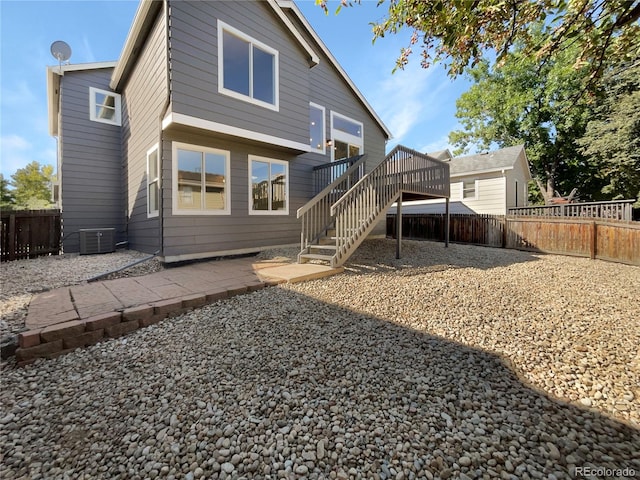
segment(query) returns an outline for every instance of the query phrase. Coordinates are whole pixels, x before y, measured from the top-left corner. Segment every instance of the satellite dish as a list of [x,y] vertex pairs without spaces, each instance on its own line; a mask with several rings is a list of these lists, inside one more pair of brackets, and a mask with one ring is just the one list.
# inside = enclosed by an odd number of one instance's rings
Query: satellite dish
[[66,61],[70,58],[72,52],[70,47],[65,41],[57,40],[59,41],[54,41],[51,45],[50,49],[51,53],[59,62],[61,68],[62,63]]

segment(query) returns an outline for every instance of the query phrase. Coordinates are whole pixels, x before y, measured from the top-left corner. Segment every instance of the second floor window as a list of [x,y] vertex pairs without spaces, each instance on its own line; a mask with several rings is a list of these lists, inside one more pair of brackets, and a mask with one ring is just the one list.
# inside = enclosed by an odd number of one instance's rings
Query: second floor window
[[278,66],[278,52],[264,44],[244,34],[238,30],[218,20],[218,79],[220,92],[273,110],[278,110],[279,97]]
[[93,121],[120,126],[121,124],[121,96],[113,92],[90,87],[90,120]]

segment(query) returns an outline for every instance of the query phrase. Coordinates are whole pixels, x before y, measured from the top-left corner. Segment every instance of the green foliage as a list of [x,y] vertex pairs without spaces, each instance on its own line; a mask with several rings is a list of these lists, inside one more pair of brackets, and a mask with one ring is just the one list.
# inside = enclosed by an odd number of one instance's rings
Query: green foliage
[[50,165],[41,166],[38,162],[34,161],[23,168],[18,170],[12,176],[12,183],[14,190],[16,208],[23,209],[44,209],[52,207],[51,200],[51,184],[53,172],[53,167]]
[[524,45],[519,45],[503,59],[502,67],[490,66],[485,60],[468,73],[475,84],[457,100],[457,115],[464,130],[451,132],[449,136],[449,142],[459,148],[454,154],[465,153],[472,144],[484,151],[496,143],[500,148],[524,143],[533,174],[544,186],[542,194],[551,197],[556,190],[566,196],[576,186],[583,200],[598,199],[591,194],[601,190],[601,180],[594,176],[595,168],[579,150],[575,142],[582,136],[591,113],[591,106],[577,95],[582,89],[582,71],[574,69],[572,59],[575,54],[571,49],[539,67],[535,59],[527,55]]
[[[468,66],[476,66],[487,57],[496,59],[499,66],[505,60],[515,44],[521,45],[523,53],[540,65],[548,62],[570,49],[573,53],[570,59],[571,66],[583,72],[587,86],[595,85],[605,69],[607,60],[628,61],[638,58],[640,54],[640,0],[528,0],[516,1],[494,0],[439,0],[427,1],[405,0],[379,0],[378,5],[388,6],[387,14],[380,22],[373,24],[374,41],[388,34],[395,34],[407,28],[413,32],[408,46],[402,49],[396,63],[396,68],[404,68],[414,48],[420,51],[422,65],[426,67],[438,62],[447,62],[446,67],[450,76],[454,77],[463,73]],[[532,35],[534,25],[543,25],[539,35]],[[328,11],[326,0],[316,0],[316,4]],[[341,0],[338,10],[354,2],[347,0]]]
[[625,65],[607,75],[604,80],[603,99],[595,110],[595,117],[588,122],[585,134],[578,142],[581,152],[592,159],[598,168],[597,176],[605,182],[601,192],[608,198],[621,199],[640,198],[640,62],[633,65]]
[[0,209],[5,210],[12,209],[15,204],[15,197],[12,191],[8,180],[4,178],[4,175],[0,174]]

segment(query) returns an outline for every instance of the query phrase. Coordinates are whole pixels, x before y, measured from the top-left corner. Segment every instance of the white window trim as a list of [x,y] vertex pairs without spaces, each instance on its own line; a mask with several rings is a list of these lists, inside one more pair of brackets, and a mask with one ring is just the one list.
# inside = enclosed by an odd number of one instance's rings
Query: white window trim
[[[218,19],[217,24],[218,58],[218,92],[237,99],[275,111],[279,111],[279,52],[276,50]],[[253,62],[251,61],[253,49],[250,49],[250,60],[249,64],[250,80],[250,95],[245,95],[226,88],[224,86],[224,53],[223,32],[226,31],[251,44],[256,46],[274,56],[274,104],[269,103],[255,98],[251,95],[253,88]]]
[[[161,178],[160,164],[159,145],[157,142],[153,147],[148,150],[146,154],[146,169],[147,185],[146,193],[147,199],[147,218],[153,218],[159,216],[160,200],[160,196],[162,195],[160,178]],[[149,187],[153,182],[157,182],[158,186],[158,192],[159,198],[158,205],[158,209],[152,212],[150,210]],[[158,175],[155,179],[151,179],[149,175],[149,161],[150,155],[155,151],[156,153],[156,160],[157,164],[156,167]]]
[[311,148],[314,153],[319,153],[326,156],[326,111],[325,107],[315,103],[310,102],[310,106],[318,109],[322,111],[322,138],[321,143],[322,149],[317,149],[310,145]]
[[[334,156],[335,152],[334,145],[336,140],[354,145],[359,146],[359,153],[362,154],[364,150],[364,128],[363,123],[331,110],[330,115],[331,139],[332,143],[331,154],[331,161],[335,161]],[[355,136],[334,128],[334,118],[338,117],[351,122],[360,125],[361,137]]]
[[463,202],[465,201],[474,200],[478,200],[479,183],[477,178],[474,181],[474,196],[472,197],[464,197],[464,185],[465,181],[463,179],[460,183],[460,197]]
[[[230,163],[230,151],[212,148],[199,145],[177,142],[172,142],[172,215],[188,215],[192,216],[201,215],[231,215],[231,206],[230,202],[231,198]],[[225,176],[226,180],[225,185],[225,210],[189,209],[178,209],[178,160],[177,150],[179,149],[195,151],[201,153],[206,153],[221,154],[225,156]]]
[[[90,105],[90,120],[92,121],[114,125],[121,126],[121,95],[110,91],[100,89],[93,87],[89,87]],[[96,94],[100,93],[104,95],[113,96],[115,100],[115,116],[114,121],[96,116]]]
[[[289,189],[290,180],[289,173],[289,162],[277,159],[253,155],[248,155],[248,201],[249,215],[278,215],[282,216],[289,215],[289,206],[290,202]],[[286,206],[285,210],[252,210],[252,203],[253,199],[252,194],[252,161],[258,161],[283,165],[285,166],[286,183],[285,190]],[[271,206],[271,198],[269,198],[269,206]]]

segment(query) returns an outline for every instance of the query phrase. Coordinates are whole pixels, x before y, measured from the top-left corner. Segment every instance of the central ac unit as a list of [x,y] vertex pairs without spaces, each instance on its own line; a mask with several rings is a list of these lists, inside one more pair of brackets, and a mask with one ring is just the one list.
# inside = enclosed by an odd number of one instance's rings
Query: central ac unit
[[115,228],[100,228],[98,229],[79,229],[80,241],[80,255],[107,253],[115,252]]

